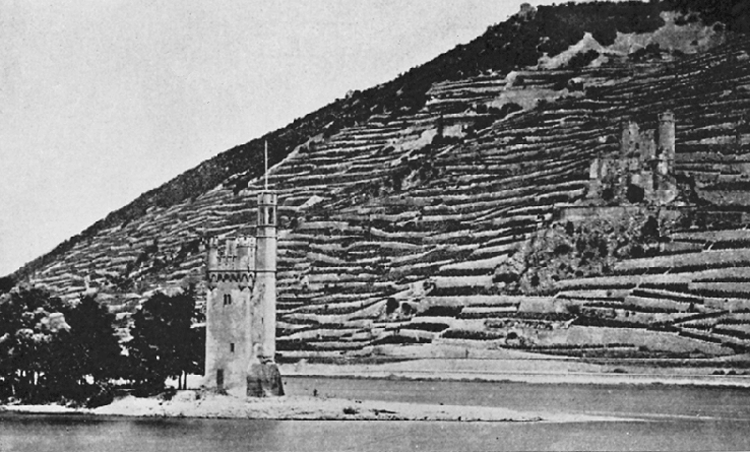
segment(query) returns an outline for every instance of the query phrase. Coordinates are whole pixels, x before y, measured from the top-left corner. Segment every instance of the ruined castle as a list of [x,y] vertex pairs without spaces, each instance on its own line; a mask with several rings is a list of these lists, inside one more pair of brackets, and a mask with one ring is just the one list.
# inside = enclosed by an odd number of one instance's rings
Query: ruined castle
[[637,123],[630,121],[623,124],[619,150],[596,158],[590,165],[588,198],[590,202],[602,202],[612,205],[642,204],[662,206],[670,203],[677,197],[677,189],[674,171],[675,147],[675,122],[673,113],[665,112],[659,115],[657,130],[641,131]]
[[277,195],[266,190],[258,195],[258,204],[256,237],[242,237],[227,240],[222,248],[216,239],[210,239],[207,254],[206,346],[205,377],[205,386],[237,395],[259,396],[284,395],[278,368],[274,365],[276,318],[276,262],[277,254],[276,217]]

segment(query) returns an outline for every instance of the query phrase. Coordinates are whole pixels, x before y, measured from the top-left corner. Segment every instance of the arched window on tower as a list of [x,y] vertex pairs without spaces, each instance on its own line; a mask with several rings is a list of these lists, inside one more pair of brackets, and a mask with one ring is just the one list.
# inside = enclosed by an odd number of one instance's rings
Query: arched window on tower
[[276,224],[276,207],[271,205],[269,207],[268,205],[262,207],[257,217],[257,224],[260,226],[267,226]]
[[231,294],[224,294],[223,297],[223,304],[225,305],[229,305],[232,303]]

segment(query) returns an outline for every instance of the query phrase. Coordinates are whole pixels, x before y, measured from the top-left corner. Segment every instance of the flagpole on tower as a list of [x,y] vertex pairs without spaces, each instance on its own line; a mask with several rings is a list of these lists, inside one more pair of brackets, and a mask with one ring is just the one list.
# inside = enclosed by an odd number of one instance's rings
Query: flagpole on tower
[[267,139],[265,142],[265,151],[264,155],[265,165],[265,190],[267,193],[268,189],[268,150]]

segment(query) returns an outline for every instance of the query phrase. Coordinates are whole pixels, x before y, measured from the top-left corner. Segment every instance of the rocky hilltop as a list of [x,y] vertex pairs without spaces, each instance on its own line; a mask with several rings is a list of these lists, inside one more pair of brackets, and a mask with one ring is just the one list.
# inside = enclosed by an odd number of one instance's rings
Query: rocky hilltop
[[[278,350],[288,358],[374,354],[390,343],[446,343],[471,348],[511,348],[547,354],[594,357],[665,358],[743,357],[750,346],[750,171],[750,38],[741,33],[750,11],[742,2],[675,1],[671,2],[586,3],[523,9],[509,20],[489,28],[485,34],[383,85],[352,94],[271,134],[225,152],[139,198],[15,273],[14,279],[45,286],[68,299],[96,291],[126,329],[130,315],[152,292],[203,282],[205,240],[254,233],[255,196],[262,186],[262,141],[267,140],[273,155],[268,184],[279,193],[279,263]],[[639,131],[659,131],[658,115],[670,112],[675,122],[674,156],[664,167],[675,196],[651,197],[639,192],[653,160],[623,157],[623,125],[631,121]],[[601,161],[618,168],[613,180],[600,180]],[[627,152],[647,155],[639,143]]]

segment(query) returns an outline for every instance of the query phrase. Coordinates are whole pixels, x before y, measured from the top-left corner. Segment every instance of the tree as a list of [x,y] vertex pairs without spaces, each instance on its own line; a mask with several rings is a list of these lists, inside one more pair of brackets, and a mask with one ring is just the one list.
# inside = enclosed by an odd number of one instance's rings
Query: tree
[[115,317],[92,296],[84,296],[70,312],[65,321],[70,327],[68,342],[70,358],[75,364],[78,377],[92,376],[96,384],[119,376],[122,369],[122,351],[113,324]]
[[183,291],[182,295],[185,305],[184,310],[190,312],[189,329],[186,333],[188,340],[183,343],[181,363],[182,377],[181,389],[187,389],[187,374],[193,374],[204,375],[205,353],[205,327],[196,327],[195,324],[205,322],[205,315],[196,305],[197,296],[195,287],[192,283],[188,288]]
[[[191,327],[197,315],[195,307],[195,293],[193,287],[172,296],[159,292],[148,299],[133,316],[134,326],[131,332],[132,338],[127,344],[130,360],[131,378],[141,386],[151,390],[161,390],[167,378],[179,378],[178,389],[185,389],[187,374],[200,368],[203,359],[200,351],[196,350],[201,332]],[[202,341],[199,348],[202,350]]]
[[47,291],[37,288],[22,287],[11,291],[0,298],[0,378],[6,395],[32,401],[41,396],[40,385],[46,372],[49,368],[50,345],[56,340],[57,335],[68,327],[64,320],[64,315],[70,310],[59,298],[51,296]]
[[6,276],[4,277],[0,277],[0,295],[6,293],[10,292],[11,289],[15,286],[15,282],[13,278],[10,276]]

